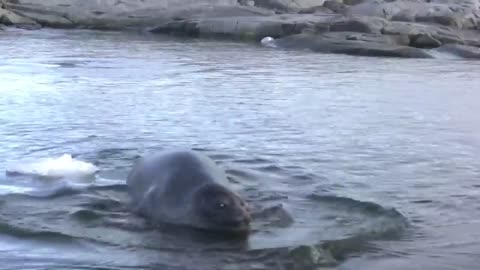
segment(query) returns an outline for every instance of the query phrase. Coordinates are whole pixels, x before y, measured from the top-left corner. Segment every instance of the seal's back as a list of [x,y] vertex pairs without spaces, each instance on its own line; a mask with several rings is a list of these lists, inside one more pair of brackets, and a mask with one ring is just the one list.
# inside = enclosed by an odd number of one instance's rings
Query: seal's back
[[228,185],[228,181],[223,171],[208,157],[195,151],[189,150],[171,150],[158,153],[154,155],[141,158],[134,166],[127,179],[128,192],[132,198],[133,207],[139,212],[150,216],[163,215],[157,218],[180,219],[187,215],[192,203],[194,193],[202,186],[209,183],[217,183],[226,186]]

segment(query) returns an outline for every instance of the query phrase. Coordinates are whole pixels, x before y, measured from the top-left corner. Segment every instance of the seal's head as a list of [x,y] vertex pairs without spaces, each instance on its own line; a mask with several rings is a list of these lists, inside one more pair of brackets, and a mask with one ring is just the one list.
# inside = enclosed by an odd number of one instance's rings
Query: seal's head
[[199,226],[204,229],[238,233],[248,233],[250,230],[250,224],[251,218],[248,207],[243,199],[233,192],[222,186],[217,184],[206,184],[197,191],[193,204],[196,220]]

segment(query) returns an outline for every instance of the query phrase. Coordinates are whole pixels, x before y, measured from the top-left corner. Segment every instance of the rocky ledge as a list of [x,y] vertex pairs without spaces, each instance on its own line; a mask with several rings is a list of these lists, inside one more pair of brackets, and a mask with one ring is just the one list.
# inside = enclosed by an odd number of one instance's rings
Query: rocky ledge
[[269,46],[287,49],[307,49],[317,52],[372,56],[419,58],[432,58],[432,52],[453,54],[461,58],[480,59],[480,0],[475,0],[0,0],[0,24],[29,29],[38,29],[43,27],[66,28],[82,28],[116,30],[145,30],[154,33],[259,41],[267,37],[271,37],[268,42],[261,42]]

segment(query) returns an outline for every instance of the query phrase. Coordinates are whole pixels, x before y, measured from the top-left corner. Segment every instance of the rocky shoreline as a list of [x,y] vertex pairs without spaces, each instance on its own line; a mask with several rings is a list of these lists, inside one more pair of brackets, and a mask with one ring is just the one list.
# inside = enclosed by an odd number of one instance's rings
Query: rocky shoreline
[[266,37],[274,38],[267,44],[278,48],[291,49],[306,49],[322,53],[336,53],[354,55],[414,58],[433,58],[431,51],[444,52],[466,59],[480,59],[480,0],[474,0],[0,0],[0,24],[32,30],[44,27],[59,28],[80,28],[110,30],[139,30],[153,33],[246,40],[259,41]]

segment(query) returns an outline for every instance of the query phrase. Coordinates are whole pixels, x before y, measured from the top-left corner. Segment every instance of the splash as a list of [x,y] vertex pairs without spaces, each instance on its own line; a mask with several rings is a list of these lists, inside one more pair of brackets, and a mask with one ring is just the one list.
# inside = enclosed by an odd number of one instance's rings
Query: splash
[[12,175],[31,175],[49,179],[72,178],[81,178],[93,176],[98,170],[96,166],[90,163],[74,159],[70,154],[65,154],[57,158],[50,158],[42,159],[31,162],[19,162],[7,167],[7,174]]
[[27,193],[32,191],[34,189],[32,188],[26,187],[22,187],[7,185],[0,185],[0,195],[8,194],[13,193]]
[[436,59],[449,60],[453,60],[464,59],[460,56],[458,56],[450,52],[443,51],[436,49],[429,49],[431,50],[426,50],[430,55]]

